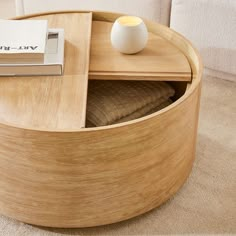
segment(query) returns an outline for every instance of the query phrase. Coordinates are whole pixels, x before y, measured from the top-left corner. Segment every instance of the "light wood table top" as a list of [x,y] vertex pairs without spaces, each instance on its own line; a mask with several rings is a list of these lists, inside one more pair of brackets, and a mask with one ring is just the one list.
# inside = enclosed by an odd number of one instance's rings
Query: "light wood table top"
[[65,32],[65,55],[64,76],[24,77],[0,77],[0,122],[5,122],[12,125],[44,130],[76,130],[85,127],[87,93],[88,79],[145,80],[154,80],[191,81],[191,70],[187,59],[183,53],[176,47],[166,40],[155,34],[149,32],[149,39],[147,47],[140,53],[133,55],[125,55],[118,52],[112,48],[110,41],[110,31],[112,26],[112,22],[98,21],[92,21],[92,13],[72,13],[68,14],[52,14],[37,16],[32,16],[31,19],[47,19],[49,27],[54,28],[64,28]]
[[64,76],[21,77],[0,77],[0,122],[6,122],[18,126],[31,127],[37,129],[48,130],[46,129],[63,130],[78,129],[85,126],[87,92],[89,63],[92,13],[83,13],[79,14],[67,14],[47,15],[39,17],[32,17],[32,19],[47,19],[49,27],[54,28],[64,28],[65,32],[65,53]]

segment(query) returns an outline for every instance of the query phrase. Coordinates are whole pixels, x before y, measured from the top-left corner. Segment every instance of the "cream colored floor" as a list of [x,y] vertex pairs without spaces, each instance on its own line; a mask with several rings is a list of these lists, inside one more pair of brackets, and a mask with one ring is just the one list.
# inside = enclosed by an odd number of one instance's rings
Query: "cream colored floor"
[[[209,77],[203,77],[203,84],[198,135],[196,159],[192,173],[184,186],[172,199],[162,206],[144,215],[121,223],[100,227],[84,229],[50,229],[32,226],[14,220],[4,216],[0,215],[0,236],[45,236],[88,235],[111,235],[115,236],[132,235],[188,234],[223,234],[227,233],[236,234],[236,145],[236,83],[231,82]],[[14,16],[14,0],[0,0],[0,18],[8,18]]]

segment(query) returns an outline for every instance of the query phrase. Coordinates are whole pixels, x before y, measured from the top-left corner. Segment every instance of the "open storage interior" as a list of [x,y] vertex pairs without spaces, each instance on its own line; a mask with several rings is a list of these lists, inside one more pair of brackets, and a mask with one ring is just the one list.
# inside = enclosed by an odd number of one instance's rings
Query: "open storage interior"
[[181,97],[185,93],[187,86],[187,82],[183,81],[179,82],[173,81],[164,82],[160,81],[138,81],[96,80],[89,80],[87,98],[86,121],[86,128],[97,127],[121,123],[139,118],[144,117],[160,110],[170,105]]

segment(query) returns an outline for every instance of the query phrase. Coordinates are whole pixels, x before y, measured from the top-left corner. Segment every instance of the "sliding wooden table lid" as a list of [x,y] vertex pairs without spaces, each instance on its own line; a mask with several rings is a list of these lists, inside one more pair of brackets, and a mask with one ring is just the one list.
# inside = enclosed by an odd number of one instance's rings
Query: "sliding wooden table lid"
[[164,39],[152,33],[149,33],[149,38],[148,43],[144,50],[139,53],[132,55],[125,55],[115,50],[110,43],[110,34],[113,23],[101,21],[93,21],[90,55],[90,70],[89,68],[90,79],[105,79],[114,80],[118,79],[139,80],[150,80],[181,81],[191,81],[191,69],[188,61],[184,54],[176,47]]

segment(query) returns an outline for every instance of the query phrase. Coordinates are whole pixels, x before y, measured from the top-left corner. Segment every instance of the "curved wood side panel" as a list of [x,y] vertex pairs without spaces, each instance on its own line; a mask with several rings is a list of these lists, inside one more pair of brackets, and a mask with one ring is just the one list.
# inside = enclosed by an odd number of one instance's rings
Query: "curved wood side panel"
[[[194,78],[185,95],[173,104],[162,111],[140,119],[122,124],[100,128],[85,129],[73,132],[51,131],[40,131],[0,124],[0,212],[10,217],[32,224],[54,227],[86,227],[113,223],[133,217],[146,212],[158,206],[168,199],[183,185],[191,170],[195,154],[200,88],[200,81],[202,70],[198,55],[189,42],[183,43],[183,38],[172,31],[168,31],[167,27],[159,26],[155,27],[150,23],[149,27],[162,36],[168,39],[185,53],[189,60],[194,74]],[[95,13],[93,18],[111,21],[118,16],[107,13]]]
[[82,227],[100,225],[116,222],[141,214],[161,204],[177,191],[185,181],[190,172],[194,157],[193,149],[195,145],[196,125],[198,114],[197,104],[198,102],[199,90],[197,90],[177,107],[169,111],[141,122],[106,130],[71,133],[44,132],[18,129],[0,125],[0,212],[13,218],[29,223],[38,225],[60,227]]

